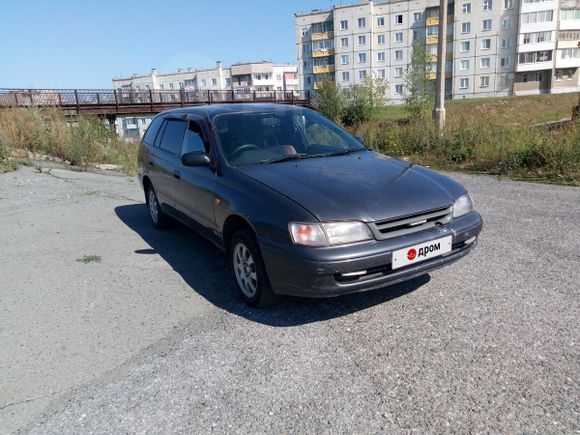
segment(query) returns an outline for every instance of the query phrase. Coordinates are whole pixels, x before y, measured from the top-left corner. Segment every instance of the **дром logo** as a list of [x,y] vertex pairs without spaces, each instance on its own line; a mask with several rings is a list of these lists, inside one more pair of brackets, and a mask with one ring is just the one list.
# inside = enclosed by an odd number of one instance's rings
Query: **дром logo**
[[413,248],[412,248],[408,251],[407,256],[408,260],[412,260],[415,259],[417,253],[415,249]]

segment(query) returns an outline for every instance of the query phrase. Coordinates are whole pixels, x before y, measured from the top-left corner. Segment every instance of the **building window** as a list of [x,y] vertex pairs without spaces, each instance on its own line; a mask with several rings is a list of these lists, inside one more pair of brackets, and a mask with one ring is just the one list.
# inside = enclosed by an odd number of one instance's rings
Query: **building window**
[[403,50],[395,50],[395,60],[403,60]]
[[513,7],[513,0],[504,0],[504,9],[512,9]]
[[[524,45],[531,44],[536,44],[546,42],[551,42],[552,38],[552,31],[542,31],[544,32],[525,33],[523,36],[522,42]],[[578,39],[580,39],[580,35]]]
[[480,78],[480,87],[489,87],[490,79],[490,77],[488,76],[483,76],[481,77]]
[[461,41],[460,46],[460,51],[463,52],[469,52],[470,48],[470,41]]
[[380,78],[384,79],[386,77],[386,73],[385,69],[380,69],[376,72],[378,72],[379,79]]
[[395,78],[402,78],[404,73],[404,71],[402,67],[396,67],[395,70],[394,74]]
[[383,27],[385,24],[385,18],[383,17],[378,17],[377,20],[377,27]]
[[505,38],[507,39],[502,39],[502,48],[504,49],[511,48],[512,45],[511,38]]
[[231,77],[230,79],[229,77],[225,79],[226,86],[227,85],[229,86],[231,83]]
[[403,92],[403,86],[402,84],[399,84],[395,85],[395,93],[399,95],[401,95]]
[[343,30],[348,30],[348,21],[346,20],[341,20],[340,23],[340,29]]
[[[169,87],[171,91],[172,90],[174,89],[174,83],[169,83]],[[205,85],[205,80],[202,80],[202,85],[206,86]]]
[[217,85],[217,80],[216,78],[212,78],[212,85],[215,86]]
[[523,74],[522,77],[522,81],[523,83],[527,83],[528,81],[528,74]]
[[[535,63],[551,61],[552,59],[552,50],[542,50],[544,51],[530,52],[519,53],[518,63],[520,64]],[[570,49],[573,50],[579,50],[577,49]]]
[[366,26],[366,18],[362,17],[364,18],[358,18],[358,24],[359,28],[365,28]]
[[580,56],[580,48],[569,48],[565,49],[561,49],[561,59],[572,59],[579,58]]
[[384,62],[385,60],[385,52],[378,52],[377,55],[377,60],[380,62]]
[[500,66],[503,68],[509,68],[510,66],[510,58],[508,57],[504,57],[500,58]]
[[[554,17],[553,16],[553,10],[543,10],[545,11],[540,11],[525,13],[521,15],[521,24],[531,24],[543,22],[552,22]],[[567,12],[566,10],[561,12]]]
[[563,9],[561,10],[560,11],[560,20],[580,20],[580,9]]
[[469,86],[469,78],[461,78],[460,81],[460,89],[467,89]]
[[366,37],[365,35],[362,35],[358,36],[358,43],[361,47],[362,46],[366,45]]
[[487,38],[481,40],[481,49],[484,50],[489,50],[491,47],[491,39]]
[[396,43],[399,43],[403,42],[403,32],[395,32],[394,37]]
[[502,21],[502,28],[505,30],[511,29],[513,25],[513,22],[511,18],[504,18]]
[[505,75],[501,75],[499,78],[499,84],[502,86],[504,86],[508,85],[508,77]]
[[541,72],[536,72],[535,75],[535,81],[540,82],[544,81],[543,80],[543,73]]
[[485,57],[480,59],[480,68],[483,69],[489,69],[490,67],[490,59],[489,57]]
[[347,37],[343,37],[342,39],[341,37],[341,47],[348,47],[348,39]]
[[415,12],[414,15],[414,22],[418,22],[421,21],[422,16],[421,12]]
[[366,53],[359,53],[358,56],[358,62],[361,63],[366,63]]
[[417,30],[413,30],[413,34],[412,41],[414,42],[418,40],[419,38],[419,32]]
[[346,72],[342,72],[342,80],[343,82],[347,82],[350,81],[350,75],[348,71]]
[[492,10],[492,0],[483,0],[483,9],[484,11],[488,11]]
[[160,91],[161,90],[164,90],[165,88],[165,86],[162,82],[159,86]]
[[468,59],[464,59],[460,61],[460,70],[464,70],[463,71],[470,69],[469,68],[470,61]]
[[403,24],[403,16],[402,14],[398,14],[394,16],[394,22],[396,25],[400,25]]
[[301,33],[302,37],[306,37],[308,34],[308,28],[304,27],[301,29]]
[[383,34],[379,34],[381,35],[377,35],[377,43],[380,45],[384,45],[385,43],[385,35]]
[[276,80],[279,81],[283,80],[282,79],[282,75],[281,74],[277,74],[276,76]]
[[429,36],[438,35],[439,27],[440,26],[427,26],[426,30],[426,34]]
[[485,19],[487,20],[483,20],[483,24],[482,29],[484,31],[490,31],[492,28],[492,20],[490,19]]
[[363,80],[364,79],[365,79],[367,75],[367,71],[365,70],[360,70],[359,73],[359,79]]
[[349,56],[345,54],[346,55],[341,55],[341,63],[342,65],[346,65],[349,64]]
[[471,12],[471,3],[464,3],[462,6],[462,13],[465,14],[470,14]]
[[466,34],[470,33],[471,31],[471,23],[469,22],[465,22],[461,24],[461,33]]

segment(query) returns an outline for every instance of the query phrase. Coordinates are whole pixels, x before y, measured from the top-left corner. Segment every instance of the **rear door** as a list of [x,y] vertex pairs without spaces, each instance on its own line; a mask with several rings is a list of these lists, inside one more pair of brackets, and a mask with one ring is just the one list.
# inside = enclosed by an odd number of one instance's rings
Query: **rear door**
[[182,119],[166,118],[156,139],[155,146],[151,148],[149,156],[149,165],[151,176],[151,180],[157,194],[158,199],[162,205],[174,209],[177,185],[179,178],[179,150],[185,132],[186,122]]
[[[188,167],[180,164],[180,178],[176,200],[176,208],[198,224],[205,230],[212,232],[215,226],[214,211],[214,196],[216,176],[211,167],[207,166]],[[211,156],[211,148],[206,125],[202,118],[190,116],[185,133],[183,143],[181,148],[180,157],[189,152],[204,152]]]

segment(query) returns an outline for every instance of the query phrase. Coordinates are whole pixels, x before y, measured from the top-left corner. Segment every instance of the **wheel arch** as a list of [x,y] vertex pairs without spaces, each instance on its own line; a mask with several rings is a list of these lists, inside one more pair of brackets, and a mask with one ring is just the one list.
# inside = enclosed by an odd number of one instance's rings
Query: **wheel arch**
[[225,220],[222,231],[222,237],[223,245],[225,252],[229,254],[230,250],[231,241],[235,233],[243,229],[248,229],[252,234],[257,243],[257,234],[254,228],[247,219],[241,216],[236,214],[232,214]]

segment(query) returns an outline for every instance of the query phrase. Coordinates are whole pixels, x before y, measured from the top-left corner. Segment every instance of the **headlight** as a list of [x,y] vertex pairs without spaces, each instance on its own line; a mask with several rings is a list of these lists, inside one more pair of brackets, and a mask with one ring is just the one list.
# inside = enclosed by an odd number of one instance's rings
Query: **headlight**
[[453,208],[453,217],[456,218],[464,215],[470,212],[474,209],[472,200],[469,194],[465,194],[455,201]]
[[327,223],[318,223],[314,224],[302,223],[290,223],[289,227],[292,240],[296,244],[311,246],[323,246],[347,244],[371,239],[372,235],[368,227],[363,222],[329,222]]

